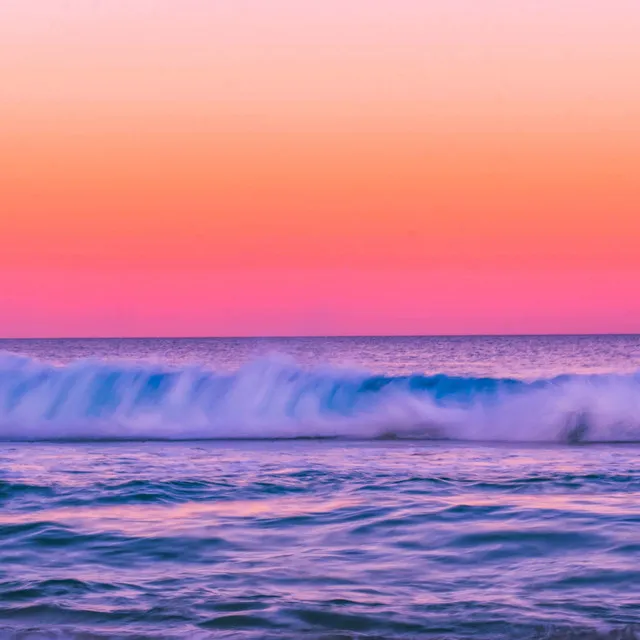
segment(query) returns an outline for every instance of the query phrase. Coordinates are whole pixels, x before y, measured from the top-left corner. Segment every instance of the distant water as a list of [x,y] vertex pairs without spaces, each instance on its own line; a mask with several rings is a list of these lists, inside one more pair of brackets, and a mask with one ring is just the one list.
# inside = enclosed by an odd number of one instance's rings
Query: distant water
[[581,638],[640,638],[640,336],[557,337],[78,340],[0,340],[0,638]]

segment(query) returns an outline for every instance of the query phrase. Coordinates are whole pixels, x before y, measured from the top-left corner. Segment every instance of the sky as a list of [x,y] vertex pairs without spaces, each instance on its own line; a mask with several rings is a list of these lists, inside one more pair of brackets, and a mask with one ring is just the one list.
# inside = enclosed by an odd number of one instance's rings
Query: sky
[[634,0],[269,0],[3,0],[0,4],[0,337],[574,333],[640,333],[640,81],[640,3]]

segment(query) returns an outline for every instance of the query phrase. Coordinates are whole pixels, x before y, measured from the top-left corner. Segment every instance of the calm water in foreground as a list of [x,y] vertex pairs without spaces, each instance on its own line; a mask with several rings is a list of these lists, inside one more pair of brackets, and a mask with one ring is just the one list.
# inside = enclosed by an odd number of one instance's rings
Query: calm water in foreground
[[201,340],[0,341],[0,523],[0,638],[532,638],[633,637],[640,632],[640,406],[640,337],[616,337]]

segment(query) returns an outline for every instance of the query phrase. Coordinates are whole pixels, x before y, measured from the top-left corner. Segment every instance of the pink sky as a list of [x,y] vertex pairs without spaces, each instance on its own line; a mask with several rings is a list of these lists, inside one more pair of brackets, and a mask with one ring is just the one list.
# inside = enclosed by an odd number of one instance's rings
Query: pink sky
[[159,1],[4,0],[0,12],[0,336],[391,334],[640,332],[640,179],[640,84],[634,79],[640,66],[640,3],[628,1],[364,0],[311,2],[297,0]]

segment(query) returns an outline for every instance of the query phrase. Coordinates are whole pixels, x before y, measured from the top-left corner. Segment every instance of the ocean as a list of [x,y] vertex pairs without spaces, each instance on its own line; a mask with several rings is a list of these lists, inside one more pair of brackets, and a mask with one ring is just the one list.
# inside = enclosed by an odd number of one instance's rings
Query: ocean
[[0,638],[38,639],[159,638],[487,638],[640,638],[640,336],[524,336],[520,337],[427,337],[377,338],[0,340]]

